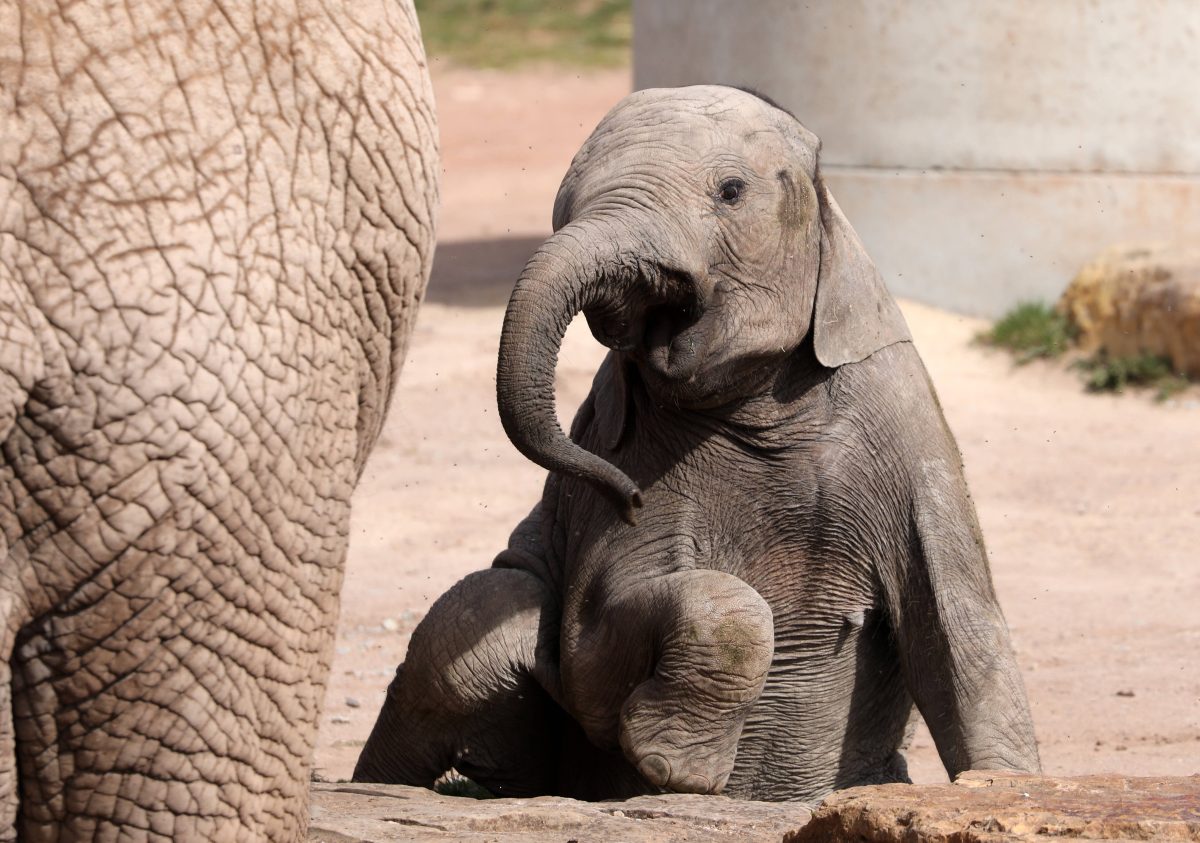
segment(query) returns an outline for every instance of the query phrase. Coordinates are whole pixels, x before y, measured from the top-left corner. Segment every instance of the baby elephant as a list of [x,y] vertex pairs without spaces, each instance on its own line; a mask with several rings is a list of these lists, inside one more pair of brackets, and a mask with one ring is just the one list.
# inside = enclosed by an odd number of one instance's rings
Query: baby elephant
[[[1038,771],[1039,761],[1028,707],[954,441],[901,314],[821,178],[818,139],[775,104],[742,89],[704,86],[635,92],[607,115],[576,156],[557,195],[553,234],[529,261],[510,298],[500,344],[497,397],[506,432],[522,453],[551,471],[541,500],[488,570],[468,575],[437,602],[417,630],[356,769],[355,779],[427,785],[452,766],[497,794],[607,798],[662,789],[774,800],[814,800],[839,787],[908,779],[902,753],[916,706],[929,726],[948,774],[985,767]],[[570,320],[582,310],[596,339],[611,349],[567,438],[556,421],[553,382],[559,345]]]

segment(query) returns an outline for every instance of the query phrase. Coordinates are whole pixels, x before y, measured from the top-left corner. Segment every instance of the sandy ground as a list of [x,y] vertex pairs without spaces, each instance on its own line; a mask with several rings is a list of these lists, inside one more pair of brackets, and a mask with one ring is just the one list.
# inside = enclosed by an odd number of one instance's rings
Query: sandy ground
[[[905,302],[905,313],[959,443],[989,546],[993,572],[1027,684],[1047,773],[1190,774],[1200,772],[1200,406],[1196,393],[1165,407],[1142,396],[1099,397],[1082,393],[1075,375],[1049,365],[1015,368],[1007,357],[969,344],[982,322]],[[528,254],[548,231],[553,195],[575,149],[607,109],[629,88],[626,72],[581,75],[559,70],[494,75],[435,66],[445,170],[440,252],[397,398],[355,499],[352,539],[336,651],[316,755],[317,771],[329,779],[348,777],[412,630],[433,600],[462,575],[487,565],[540,494],[544,473],[517,453],[503,435],[493,403],[495,353],[506,293]],[[558,374],[561,411],[568,417],[586,393],[603,352],[578,321],[568,336]],[[921,730],[909,756],[915,780],[929,783],[946,779],[927,733]]]

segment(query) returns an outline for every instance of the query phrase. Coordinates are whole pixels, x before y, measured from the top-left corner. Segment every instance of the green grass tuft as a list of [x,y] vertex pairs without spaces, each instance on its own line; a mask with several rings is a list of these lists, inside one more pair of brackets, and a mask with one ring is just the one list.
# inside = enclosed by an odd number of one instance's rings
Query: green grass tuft
[[[1020,365],[1039,358],[1058,358],[1070,350],[1076,338],[1076,330],[1066,317],[1051,306],[1038,302],[1022,302],[1008,312],[988,330],[977,335],[976,340],[981,343],[1010,350]],[[1174,371],[1169,360],[1161,356],[1145,353],[1131,356],[1113,357],[1102,351],[1096,355],[1070,364],[1082,371],[1086,388],[1093,392],[1122,392],[1128,387],[1154,388],[1157,400],[1165,401],[1189,388],[1193,381]]]
[[545,63],[589,67],[615,67],[629,64],[632,29],[630,0],[415,0],[426,49],[431,56],[443,57],[467,66],[506,69],[525,64]]
[[1037,358],[1052,358],[1060,356],[1069,349],[1074,337],[1074,331],[1067,318],[1048,305],[1040,302],[1023,302],[1008,312],[987,331],[980,334],[977,339],[982,343],[1007,349],[1015,354],[1018,363],[1026,363]]
[[1178,375],[1172,375],[1162,379],[1155,385],[1156,393],[1155,399],[1160,402],[1165,402],[1188,389],[1192,385],[1192,381],[1185,377]]
[[1100,392],[1122,392],[1127,386],[1155,388],[1157,400],[1166,400],[1187,388],[1190,383],[1187,379],[1173,371],[1170,361],[1163,357],[1147,353],[1123,357],[1111,357],[1102,352],[1077,364],[1084,373],[1085,382],[1089,391]]

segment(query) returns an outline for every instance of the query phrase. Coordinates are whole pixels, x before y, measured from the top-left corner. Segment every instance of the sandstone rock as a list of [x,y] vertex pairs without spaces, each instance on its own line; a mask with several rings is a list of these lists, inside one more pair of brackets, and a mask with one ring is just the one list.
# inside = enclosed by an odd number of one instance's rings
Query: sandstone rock
[[1112,775],[1058,778],[1006,773],[972,772],[962,775],[954,784],[930,786],[886,785],[857,788],[835,793],[822,803],[807,826],[787,838],[788,843],[838,843],[845,840],[860,843],[1012,843],[1067,838],[1086,841],[1124,840],[1200,841],[1200,777],[1131,778]]
[[314,784],[312,791],[312,823],[309,840],[321,843],[396,843],[414,841],[440,841],[552,843],[611,841],[642,843],[673,841],[782,841],[807,823],[812,811],[800,804],[741,802],[722,797],[679,794],[641,797],[619,802],[590,803],[555,797],[483,800],[444,796],[423,789],[391,785],[355,784]]
[[1134,778],[1111,775],[1059,778],[995,772],[970,772],[951,785],[884,785],[851,789],[830,795],[814,815],[803,805],[733,801],[723,797],[680,795],[641,797],[620,802],[589,803],[559,798],[477,800],[439,795],[420,788],[363,784],[313,784],[312,843],[401,843],[435,841],[561,843],[691,841],[781,841],[787,843],[1016,843],[1066,838],[1083,841],[1114,840],[1200,841],[1200,776]]
[[1090,352],[1105,350],[1112,356],[1121,357],[1149,353],[1170,359],[1176,371],[1200,378],[1200,249],[1164,247],[1131,248],[1121,247],[1107,251],[1079,272],[1061,298],[1059,308],[1079,330],[1081,347]]

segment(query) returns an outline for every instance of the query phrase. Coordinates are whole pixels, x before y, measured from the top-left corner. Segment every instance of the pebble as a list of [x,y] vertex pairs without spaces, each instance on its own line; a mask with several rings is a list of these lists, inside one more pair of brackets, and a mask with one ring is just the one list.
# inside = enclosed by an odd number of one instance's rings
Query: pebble
[[381,625],[385,631],[391,632],[395,632],[399,630],[399,622],[394,618],[389,617],[383,620]]
[[330,723],[339,725],[344,724],[348,724],[351,722],[349,717],[342,715],[336,715],[330,718]]
[[345,700],[345,705],[351,708],[359,708],[361,704],[357,698],[351,697],[346,697]]

